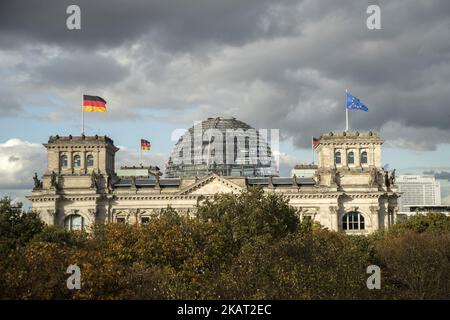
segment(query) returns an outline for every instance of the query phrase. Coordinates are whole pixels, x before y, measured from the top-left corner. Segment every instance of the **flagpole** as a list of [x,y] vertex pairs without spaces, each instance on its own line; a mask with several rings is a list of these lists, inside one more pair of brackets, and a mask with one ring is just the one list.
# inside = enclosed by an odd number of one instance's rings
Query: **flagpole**
[[311,136],[311,142],[312,158],[312,164],[314,164],[314,138],[315,137]]
[[349,130],[349,119],[348,115],[347,100],[347,95],[348,91],[346,88],[346,103],[345,107],[346,111],[346,130],[344,131],[348,132]]
[[139,147],[140,149],[140,164],[142,167],[142,143],[141,142]]
[[349,122],[348,113],[348,109],[346,106],[346,132],[350,131],[349,130]]
[[82,110],[81,115],[82,113],[81,118],[81,134],[84,135],[84,107],[83,109],[84,100],[82,100],[81,109]]

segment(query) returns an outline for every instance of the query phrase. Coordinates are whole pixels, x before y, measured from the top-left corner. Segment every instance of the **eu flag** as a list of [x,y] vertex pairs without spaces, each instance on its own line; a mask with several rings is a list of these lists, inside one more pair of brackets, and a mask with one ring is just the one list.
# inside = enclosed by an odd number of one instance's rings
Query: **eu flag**
[[346,94],[347,108],[347,109],[351,109],[362,110],[366,112],[368,112],[368,107],[366,106],[356,97],[347,92]]

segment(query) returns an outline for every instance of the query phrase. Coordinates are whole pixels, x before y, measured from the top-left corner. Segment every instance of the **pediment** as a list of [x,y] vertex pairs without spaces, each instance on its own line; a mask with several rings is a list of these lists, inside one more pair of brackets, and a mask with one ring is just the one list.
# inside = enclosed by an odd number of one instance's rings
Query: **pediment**
[[179,194],[184,195],[190,195],[188,194],[197,195],[211,195],[221,193],[240,193],[243,189],[243,188],[225,178],[219,176],[215,174],[213,174],[202,179],[181,191]]

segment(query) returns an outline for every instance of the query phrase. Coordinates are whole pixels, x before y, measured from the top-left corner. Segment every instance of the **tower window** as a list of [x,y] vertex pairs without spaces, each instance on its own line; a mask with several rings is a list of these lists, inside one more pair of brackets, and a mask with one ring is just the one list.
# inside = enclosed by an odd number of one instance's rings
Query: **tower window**
[[83,230],[84,226],[84,220],[82,216],[78,214],[71,214],[73,215],[69,215],[64,221],[64,226],[67,230],[71,231],[76,230]]
[[350,164],[354,164],[354,151],[353,153],[352,151],[348,153],[347,163]]
[[93,155],[88,155],[86,159],[87,167],[93,167],[94,165],[94,159]]
[[81,166],[81,159],[79,155],[75,155],[74,158],[74,167],[77,168]]
[[342,226],[343,230],[364,230],[365,228],[365,221],[363,216],[360,212],[354,211],[345,214],[342,219]]
[[66,155],[62,155],[60,159],[60,167],[63,168],[67,168],[68,164],[68,159]]
[[341,154],[340,152],[336,152],[335,155],[335,164],[341,164]]
[[361,163],[363,164],[367,164],[368,162],[367,152],[365,151],[364,150],[361,154]]

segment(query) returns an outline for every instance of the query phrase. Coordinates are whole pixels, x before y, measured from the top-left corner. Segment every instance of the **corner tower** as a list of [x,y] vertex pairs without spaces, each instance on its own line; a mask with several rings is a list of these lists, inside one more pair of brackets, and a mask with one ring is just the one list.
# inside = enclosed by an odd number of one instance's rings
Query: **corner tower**
[[48,158],[46,171],[42,177],[42,182],[35,176],[35,184],[32,194],[29,198],[32,203],[33,210],[37,211],[46,223],[65,226],[71,229],[81,228],[93,223],[98,219],[104,220],[108,213],[108,195],[111,191],[110,186],[116,178],[114,171],[115,161],[115,154],[119,149],[115,147],[113,141],[106,136],[60,136],[56,135],[49,138],[48,143],[44,144],[47,150]]
[[342,132],[336,133],[330,132],[321,136],[315,150],[318,156],[318,169],[314,178],[317,186],[327,188],[339,194],[339,206],[337,210],[339,216],[337,229],[352,233],[364,230],[374,231],[379,229],[386,228],[395,223],[398,209],[397,202],[398,195],[395,180],[395,170],[391,172],[383,170],[381,158],[381,147],[384,142],[378,134],[371,132]]
[[359,186],[380,187],[384,184],[382,177],[384,173],[381,160],[381,147],[384,141],[380,138],[378,134],[371,132],[349,132],[335,133],[331,132],[321,136],[315,149],[318,155],[318,174],[322,179],[320,184],[329,185],[335,184],[341,187]]

